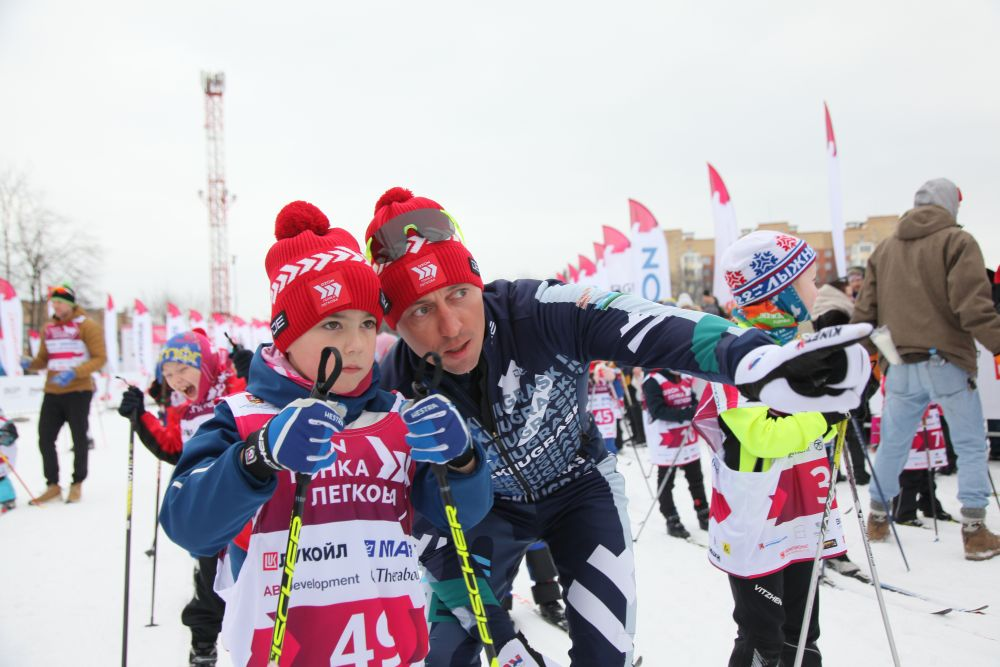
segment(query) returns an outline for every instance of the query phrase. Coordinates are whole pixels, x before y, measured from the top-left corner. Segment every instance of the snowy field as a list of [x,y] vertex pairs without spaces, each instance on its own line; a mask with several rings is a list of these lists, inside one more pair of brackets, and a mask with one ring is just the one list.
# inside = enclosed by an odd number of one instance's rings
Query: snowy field
[[[3,603],[0,607],[0,665],[22,667],[66,665],[77,667],[119,665],[121,653],[128,431],[127,422],[111,410],[93,414],[91,431],[96,440],[81,504],[28,507],[25,493],[16,482],[19,508],[0,517],[0,571],[3,575]],[[946,616],[932,615],[935,605],[892,593],[885,593],[902,665],[1000,665],[1000,558],[978,563],[964,561],[958,524],[942,524],[939,543],[931,530],[899,527],[913,571],[906,573],[894,542],[873,546],[883,581],[940,599],[951,606],[991,605],[985,614],[952,613]],[[732,601],[726,576],[708,564],[704,548],[668,536],[656,510],[636,547],[639,606],[636,648],[645,665],[726,665],[736,627],[731,619]],[[192,560],[160,533],[154,628],[150,626],[152,561],[142,553],[152,545],[157,462],[136,442],[128,664],[143,667],[176,667],[186,664],[189,634],[178,618],[191,593]],[[821,648],[827,665],[889,665],[891,661],[873,588],[833,573],[838,588],[821,587]],[[513,616],[535,646],[558,659],[567,661],[568,636],[540,620],[531,610],[529,584],[524,576],[518,581]],[[628,480],[634,531],[652,501],[642,470],[648,470],[643,449],[626,451],[618,464]],[[36,494],[45,487],[37,447],[35,416],[20,424],[18,471]],[[867,569],[846,482],[837,487],[853,560]],[[683,479],[674,490],[683,521],[694,537],[704,543],[707,535],[698,529]],[[956,477],[939,477],[939,495],[946,509],[957,516]],[[65,485],[72,469],[68,430],[64,429],[58,446]],[[987,519],[992,530],[1000,532],[1000,517],[993,503]],[[162,487],[166,486],[171,467],[162,466]],[[993,477],[1000,481],[1000,465],[992,464]],[[862,502],[867,509],[867,487],[862,487]]]

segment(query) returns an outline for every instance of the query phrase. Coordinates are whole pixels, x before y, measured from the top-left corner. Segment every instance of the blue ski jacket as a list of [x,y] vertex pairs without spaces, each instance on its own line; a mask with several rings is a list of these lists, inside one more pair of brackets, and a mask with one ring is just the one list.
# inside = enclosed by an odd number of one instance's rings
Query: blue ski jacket
[[[214,416],[201,426],[185,446],[164,497],[160,515],[161,524],[170,539],[196,556],[214,555],[226,547],[277,489],[277,478],[261,481],[245,470],[239,459],[244,440],[240,437],[233,414],[224,401],[216,406]],[[462,525],[473,526],[483,518],[492,506],[491,484],[483,450],[475,446],[479,462],[472,472],[464,474],[449,470],[449,479]],[[275,406],[285,406],[293,400],[310,396],[308,390],[271,369],[261,356],[262,346],[256,352],[252,361],[247,392]],[[437,483],[429,464],[418,463],[411,494],[415,512],[446,532],[448,526]],[[359,398],[333,397],[348,407],[346,421],[349,425],[362,411],[387,412],[396,400],[390,392],[378,388],[379,368],[373,368],[372,387]]]
[[[503,499],[533,503],[589,472],[607,453],[591,415],[586,410],[588,364],[595,359],[648,368],[669,368],[711,381],[731,384],[739,361],[749,351],[772,342],[758,330],[741,328],[718,316],[656,304],[636,296],[580,285],[566,285],[553,280],[499,280],[486,284],[483,295],[487,331],[478,368],[464,377],[445,373],[439,390],[454,401],[467,420],[474,440],[485,449],[496,495]],[[382,386],[408,394],[420,359],[400,340],[382,361]]]

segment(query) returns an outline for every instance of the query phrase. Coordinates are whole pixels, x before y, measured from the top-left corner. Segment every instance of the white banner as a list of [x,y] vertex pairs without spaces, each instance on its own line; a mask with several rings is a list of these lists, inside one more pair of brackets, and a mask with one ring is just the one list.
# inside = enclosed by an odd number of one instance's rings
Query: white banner
[[209,339],[215,349],[228,350],[232,349],[229,340],[225,337],[228,333],[231,337],[230,328],[230,322],[228,317],[220,313],[211,313],[211,323],[209,331]]
[[169,339],[178,334],[188,331],[188,324],[187,319],[175,304],[167,302],[166,332],[166,338]]
[[5,375],[16,377],[23,375],[23,370],[20,363],[23,352],[23,311],[21,302],[13,287],[8,281],[0,279],[0,335],[0,359]]
[[831,226],[832,240],[837,276],[843,277],[847,273],[845,242],[845,226],[843,214],[843,199],[837,146],[829,110],[824,101],[827,145]]
[[252,344],[251,349],[255,350],[261,345],[271,344],[273,342],[268,322],[256,319],[251,320]]
[[200,312],[193,309],[189,309],[188,314],[189,326],[191,330],[198,328],[207,333],[206,323]]
[[725,280],[724,272],[721,266],[721,260],[726,251],[739,237],[739,230],[733,206],[727,189],[721,177],[712,165],[708,164],[710,184],[710,193],[715,229],[715,251],[712,292],[721,305],[728,309],[728,305],[732,300],[731,292]]
[[637,201],[630,199],[629,204],[631,239],[633,259],[635,294],[651,301],[658,301],[672,297],[668,250],[663,232],[655,218],[647,208]]
[[609,290],[625,293],[635,293],[635,280],[631,247],[631,243],[626,235],[617,229],[606,225],[602,227],[604,235],[603,242],[605,246],[604,256],[607,281]]
[[609,285],[607,275],[606,265],[604,257],[605,253],[605,246],[601,243],[597,242],[593,242],[595,257],[594,263],[595,267],[594,283],[599,287],[603,289],[608,289]]
[[118,319],[113,300],[112,295],[108,293],[104,313],[104,335],[107,358],[105,368],[109,374],[113,375],[119,373]]
[[36,358],[38,356],[40,348],[41,340],[39,332],[32,329],[28,331],[29,351],[32,358]]
[[148,376],[152,376],[155,371],[156,361],[153,343],[153,327],[151,315],[146,306],[137,298],[134,303],[134,309],[132,323],[133,346],[138,371]]

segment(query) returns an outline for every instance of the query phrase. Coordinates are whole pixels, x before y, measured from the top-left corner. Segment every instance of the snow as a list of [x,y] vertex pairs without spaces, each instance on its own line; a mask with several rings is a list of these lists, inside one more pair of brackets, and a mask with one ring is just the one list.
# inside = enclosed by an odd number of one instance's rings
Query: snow
[[[96,445],[90,456],[90,471],[79,505],[54,504],[31,508],[17,480],[18,508],[0,517],[0,569],[3,573],[3,610],[0,625],[0,665],[113,665],[121,662],[128,425],[115,411],[94,409],[91,422]],[[882,580],[962,606],[991,605],[984,615],[953,612],[943,618],[929,613],[935,605],[885,592],[902,665],[996,665],[1000,635],[1000,558],[980,563],[964,561],[958,524],[940,524],[940,542],[929,529],[899,527],[912,570],[906,573],[895,543],[873,545]],[[674,664],[719,665],[727,662],[735,631],[727,576],[709,565],[703,548],[668,536],[657,509],[636,546],[638,605],[636,651],[646,667]],[[145,627],[150,620],[151,560],[142,553],[152,545],[157,462],[136,440],[135,449],[128,664],[153,667],[185,665],[190,634],[180,622],[180,611],[192,595],[192,559],[160,533],[154,627]],[[873,588],[832,573],[840,589],[821,586],[821,649],[829,665],[885,665],[891,661]],[[535,647],[567,665],[568,636],[535,616],[530,601],[530,583],[522,572],[515,587],[514,618]],[[649,469],[644,449],[624,451],[618,465],[628,481],[633,532],[648,509],[652,492],[641,472]],[[36,414],[21,422],[17,470],[36,494],[45,486],[36,445]],[[837,488],[852,559],[868,571],[847,484],[840,483]],[[706,542],[706,534],[699,530],[683,479],[673,490],[683,521],[696,539]],[[956,477],[939,477],[939,495],[947,510],[957,515]],[[71,471],[68,429],[64,429],[58,445],[64,483]],[[993,531],[1000,531],[999,515],[992,510],[987,517]],[[162,465],[161,490],[167,486],[171,467]],[[867,512],[867,487],[861,487],[862,503]],[[1000,480],[1000,464],[992,464],[993,477]]]

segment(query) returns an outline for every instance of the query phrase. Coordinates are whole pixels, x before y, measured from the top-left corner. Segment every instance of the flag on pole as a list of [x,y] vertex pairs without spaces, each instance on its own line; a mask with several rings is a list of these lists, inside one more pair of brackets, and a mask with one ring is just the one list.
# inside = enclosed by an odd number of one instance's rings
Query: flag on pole
[[587,257],[580,254],[578,256],[579,278],[579,282],[589,285],[594,285],[595,281],[596,267],[594,262]]
[[106,305],[104,311],[104,336],[107,359],[105,367],[109,375],[113,375],[119,373],[118,321],[113,299],[111,293],[107,294]]
[[29,329],[28,334],[29,352],[33,358],[37,357],[40,349],[41,340],[39,332],[33,329]]
[[607,225],[602,226],[606,277],[609,290],[625,293],[634,293],[634,275],[632,263],[631,243],[628,237],[616,228]]
[[0,337],[0,359],[4,372],[8,376],[23,376],[23,370],[20,363],[23,352],[23,311],[20,299],[13,287],[8,281],[0,278]]
[[190,309],[188,312],[189,327],[192,329],[198,328],[207,333],[205,322],[203,317],[198,310]]
[[668,251],[665,236],[654,216],[645,206],[635,200],[629,199],[630,230],[633,253],[633,262],[635,291],[637,295],[651,301],[671,298],[672,292]]
[[231,345],[225,335],[230,333],[230,324],[227,316],[221,313],[213,312],[211,315],[211,324],[209,334],[209,338],[213,346],[217,349],[229,350]]
[[151,315],[147,308],[141,300],[135,298],[132,324],[133,346],[135,353],[137,368],[139,372],[149,376],[154,375],[156,364],[153,340],[153,327]]
[[575,283],[579,282],[579,272],[577,268],[572,264],[568,264],[568,275],[570,283]]
[[594,262],[596,269],[595,271],[594,284],[603,289],[609,288],[605,258],[605,245],[595,241],[593,244],[595,258]]
[[554,276],[555,279],[561,282],[565,283],[567,282],[567,278],[565,274],[565,272],[557,272]]
[[739,231],[733,206],[727,189],[721,177],[710,163],[708,164],[711,204],[713,213],[715,234],[715,250],[712,293],[725,308],[733,299],[730,290],[725,280],[724,273],[721,267],[721,260],[726,251],[739,237]]
[[845,224],[843,214],[843,199],[840,174],[838,151],[831,118],[827,104],[824,102],[826,134],[829,191],[830,201],[831,230],[835,263],[838,276],[845,276],[847,272],[845,241]]
[[167,340],[178,334],[188,331],[188,324],[183,313],[175,304],[168,302],[167,305],[166,334]]

